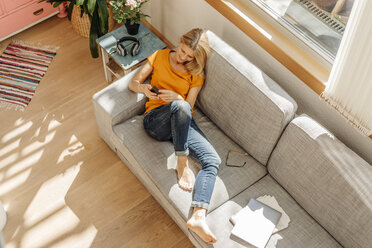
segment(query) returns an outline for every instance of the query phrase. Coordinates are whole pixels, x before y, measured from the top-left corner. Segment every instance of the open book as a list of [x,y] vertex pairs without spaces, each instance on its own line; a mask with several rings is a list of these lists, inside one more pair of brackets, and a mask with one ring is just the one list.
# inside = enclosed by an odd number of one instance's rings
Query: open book
[[252,198],[249,202],[247,206],[243,208],[239,214],[239,219],[236,223],[231,232],[232,237],[240,241],[246,242],[256,247],[260,248],[264,248],[269,239],[273,232],[275,227],[279,221],[282,214],[280,212],[257,200]]

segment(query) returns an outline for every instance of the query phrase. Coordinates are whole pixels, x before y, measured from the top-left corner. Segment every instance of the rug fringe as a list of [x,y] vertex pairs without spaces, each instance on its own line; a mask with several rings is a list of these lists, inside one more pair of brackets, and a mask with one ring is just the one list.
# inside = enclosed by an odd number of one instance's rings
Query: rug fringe
[[19,105],[6,102],[4,102],[0,100],[0,109],[13,110],[14,110],[22,112],[24,111],[25,107]]
[[370,128],[365,124],[357,118],[351,114],[342,106],[336,101],[330,97],[325,95],[323,91],[319,97],[323,100],[327,102],[331,108],[335,109],[335,110],[355,127],[358,131],[364,135],[368,136],[372,136],[372,129]]
[[54,52],[55,54],[60,47],[59,46],[49,45],[43,45],[39,42],[36,44],[31,42],[27,42],[20,40],[16,39],[12,39],[12,43],[19,44],[19,45],[28,46],[33,48],[38,49],[48,50]]

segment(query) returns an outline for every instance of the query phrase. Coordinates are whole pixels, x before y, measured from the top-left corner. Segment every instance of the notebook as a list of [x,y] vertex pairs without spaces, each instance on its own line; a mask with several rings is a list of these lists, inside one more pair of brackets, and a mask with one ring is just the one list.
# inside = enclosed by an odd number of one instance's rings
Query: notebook
[[273,231],[281,216],[281,212],[278,211],[252,198],[249,202],[247,206],[243,208],[241,213],[239,219],[231,231],[232,237],[240,241],[246,242],[256,247],[260,248],[264,248],[273,232]]
[[[289,226],[290,221],[291,221],[289,216],[288,215],[279,204],[274,196],[268,195],[264,195],[257,198],[255,199],[282,213],[278,223],[275,228],[273,232],[273,234],[285,229]],[[245,211],[243,207],[239,212],[230,217],[230,222],[234,225],[240,218],[240,213]]]

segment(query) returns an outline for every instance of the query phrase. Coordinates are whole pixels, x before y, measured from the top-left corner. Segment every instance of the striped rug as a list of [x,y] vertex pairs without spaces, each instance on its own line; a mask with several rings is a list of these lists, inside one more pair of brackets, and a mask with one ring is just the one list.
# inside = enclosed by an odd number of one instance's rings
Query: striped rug
[[35,93],[36,88],[48,69],[48,67],[56,53],[56,49],[48,47],[48,49],[38,47],[26,44],[20,41],[12,41],[7,47],[0,57],[0,107],[2,108],[13,109],[23,111],[24,109],[29,103]]

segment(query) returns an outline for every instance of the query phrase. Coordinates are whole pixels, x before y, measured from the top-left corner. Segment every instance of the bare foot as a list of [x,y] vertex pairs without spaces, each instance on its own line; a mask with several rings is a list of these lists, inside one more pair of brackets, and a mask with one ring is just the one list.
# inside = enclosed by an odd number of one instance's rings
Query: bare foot
[[[205,209],[195,208],[194,211],[193,216],[188,220],[187,224],[188,228],[196,234],[205,242],[209,244],[211,244],[216,243],[217,239],[211,231],[209,227],[206,222],[205,214],[206,210]],[[203,212],[204,209],[204,214]]]
[[188,191],[192,191],[194,185],[195,179],[195,177],[192,171],[189,167],[188,165],[187,156],[179,156],[178,159],[177,168],[178,180],[178,184],[181,189]]

